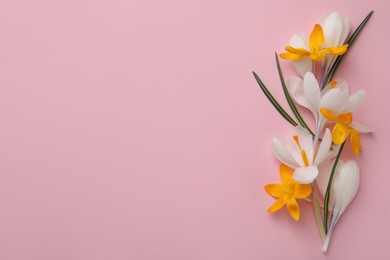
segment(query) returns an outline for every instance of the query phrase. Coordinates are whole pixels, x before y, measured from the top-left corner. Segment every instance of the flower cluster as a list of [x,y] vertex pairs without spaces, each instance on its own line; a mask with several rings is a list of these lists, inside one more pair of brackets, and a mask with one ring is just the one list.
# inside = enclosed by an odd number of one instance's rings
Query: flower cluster
[[[360,134],[372,132],[370,128],[362,124],[355,122],[353,113],[363,102],[367,93],[363,89],[351,93],[347,81],[340,79],[334,80],[333,76],[343,58],[366,23],[373,12],[366,17],[353,34],[349,38],[350,28],[349,19],[334,11],[315,24],[308,40],[303,34],[294,34],[285,53],[279,54],[282,59],[290,60],[297,71],[298,75],[289,78],[285,81],[281,71],[278,55],[275,55],[279,74],[284,93],[288,103],[298,122],[289,115],[274,98],[255,72],[254,75],[265,95],[281,115],[294,126],[288,138],[274,138],[272,142],[272,149],[275,156],[281,163],[280,170],[281,184],[269,184],[265,186],[266,193],[278,199],[267,211],[274,212],[285,206],[293,219],[298,221],[300,217],[300,210],[296,199],[305,199],[312,202],[323,245],[323,251],[326,252],[335,226],[341,215],[356,195],[359,186],[360,172],[357,162],[353,160],[343,162],[340,158],[345,144],[349,140],[352,151],[355,155],[359,155],[361,149]],[[297,105],[312,112],[316,124],[312,129],[308,126],[298,110]]]

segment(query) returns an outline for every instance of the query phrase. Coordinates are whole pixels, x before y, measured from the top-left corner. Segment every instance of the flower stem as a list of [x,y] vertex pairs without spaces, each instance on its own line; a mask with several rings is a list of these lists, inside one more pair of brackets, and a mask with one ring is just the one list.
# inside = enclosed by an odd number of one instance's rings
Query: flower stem
[[327,187],[324,202],[324,225],[325,233],[328,233],[328,219],[329,211],[328,213],[329,202],[330,192],[334,174],[336,169],[337,164],[341,155],[343,148],[345,144],[345,140],[341,145],[338,152],[332,168]]
[[323,221],[321,215],[321,206],[319,202],[317,190],[315,186],[315,183],[313,183],[312,186],[312,197],[314,208],[314,210],[316,221],[317,226],[319,231],[322,244],[324,244],[324,243],[326,239],[326,235],[325,233]]

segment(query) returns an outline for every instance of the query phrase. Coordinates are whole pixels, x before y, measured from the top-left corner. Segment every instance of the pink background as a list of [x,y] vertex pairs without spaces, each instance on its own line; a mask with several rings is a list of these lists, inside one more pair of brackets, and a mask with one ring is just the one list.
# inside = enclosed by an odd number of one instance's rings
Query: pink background
[[[0,8],[0,260],[125,259],[143,260],[324,259],[390,259],[389,167],[385,164],[389,159],[389,54],[390,2],[385,0],[335,1],[263,1],[171,0],[167,1],[83,0],[54,1],[50,0],[1,0]],[[355,115],[356,119],[374,128],[375,134],[361,137],[364,149],[358,158],[362,171],[360,192],[337,226],[329,252],[323,255],[311,206],[303,201],[301,222],[297,223],[290,218],[285,209],[272,215],[265,211],[275,200],[266,194],[263,188],[266,183],[278,182],[278,163],[271,154],[271,138],[276,135],[286,135],[291,127],[274,110],[260,91],[251,73],[255,69],[277,98],[283,98],[274,63],[274,51],[281,52],[293,33],[310,32],[314,24],[323,14],[336,10],[349,16],[353,30],[372,8],[375,14],[344,61],[338,75],[347,80],[353,90],[367,88],[368,100]],[[286,75],[293,75],[290,63],[282,62]]]

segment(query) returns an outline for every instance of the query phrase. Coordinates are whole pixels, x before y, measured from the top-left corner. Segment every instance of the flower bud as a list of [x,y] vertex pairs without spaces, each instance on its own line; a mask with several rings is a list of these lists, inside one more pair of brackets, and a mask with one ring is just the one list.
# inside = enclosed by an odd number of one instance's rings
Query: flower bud
[[326,252],[335,226],[342,214],[355,197],[357,193],[360,181],[360,171],[359,166],[356,161],[350,161],[342,163],[339,168],[335,173],[330,196],[331,198],[330,203],[331,213],[331,218],[329,230],[323,247],[323,251]]

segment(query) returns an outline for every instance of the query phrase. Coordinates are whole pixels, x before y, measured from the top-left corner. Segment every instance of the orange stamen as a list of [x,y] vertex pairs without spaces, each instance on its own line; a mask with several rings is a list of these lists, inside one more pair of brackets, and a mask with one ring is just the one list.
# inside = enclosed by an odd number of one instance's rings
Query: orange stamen
[[293,138],[297,144],[301,152],[301,155],[304,162],[304,164],[307,168],[309,165],[309,164],[306,153],[301,147],[300,145],[298,136],[294,135],[296,136],[293,136]]

